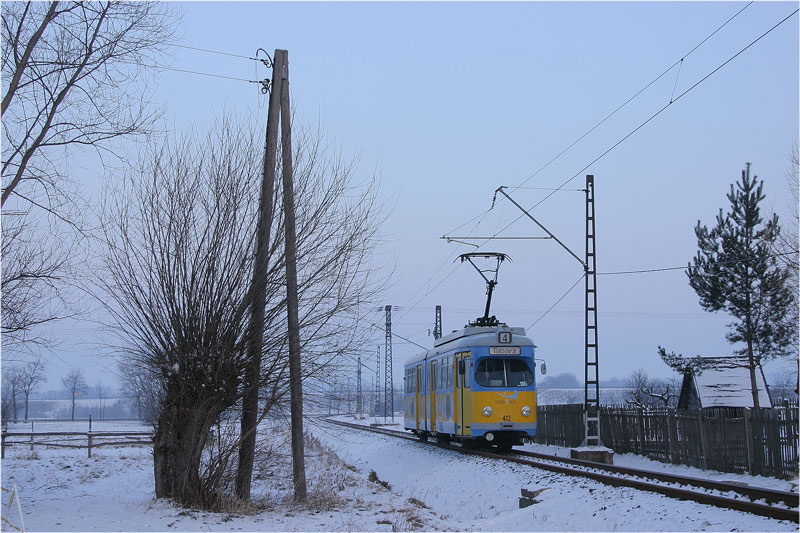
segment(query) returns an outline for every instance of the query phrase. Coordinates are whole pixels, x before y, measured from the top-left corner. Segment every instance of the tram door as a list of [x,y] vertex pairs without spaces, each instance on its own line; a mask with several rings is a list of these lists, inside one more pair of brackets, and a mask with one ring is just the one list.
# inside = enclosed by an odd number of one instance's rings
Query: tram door
[[436,365],[437,361],[430,361],[430,415],[429,419],[430,423],[429,431],[436,431],[436,391],[435,393]]
[[423,384],[422,371],[423,367],[419,364],[416,368],[416,377],[415,396],[416,394],[415,402],[416,410],[415,408],[416,420],[416,428],[420,430],[420,412],[422,407],[421,402],[421,397],[420,390]]
[[457,434],[471,436],[472,408],[471,381],[471,357],[469,351],[461,354],[456,355],[457,360],[456,364],[457,372],[457,388],[456,392],[457,396],[457,408],[456,419],[458,427]]

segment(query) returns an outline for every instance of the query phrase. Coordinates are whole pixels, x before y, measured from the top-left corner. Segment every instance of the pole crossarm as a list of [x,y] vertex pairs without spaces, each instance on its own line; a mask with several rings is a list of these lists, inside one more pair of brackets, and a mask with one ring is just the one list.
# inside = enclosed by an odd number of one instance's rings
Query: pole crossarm
[[502,194],[544,231],[573,257],[583,266],[584,270],[587,270],[587,264],[543,225],[537,220],[525,209],[505,192],[503,189],[508,188],[505,186],[501,186],[494,192],[498,192]]

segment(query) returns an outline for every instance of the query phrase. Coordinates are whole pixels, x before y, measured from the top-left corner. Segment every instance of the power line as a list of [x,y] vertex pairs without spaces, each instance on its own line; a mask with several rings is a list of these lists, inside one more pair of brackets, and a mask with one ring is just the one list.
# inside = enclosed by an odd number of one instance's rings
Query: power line
[[526,179],[518,186],[512,188],[515,190],[519,188],[541,172],[605,122],[635,99],[670,71],[677,65],[682,66],[683,61],[691,54],[723,28],[754,2],[751,1],[738,11],[731,17],[688,52],[643,87],[622,104],[587,131],[539,169]]
[[[682,266],[678,267],[668,267],[647,269],[611,272],[598,272],[597,275],[621,275],[647,273],[661,272],[679,270],[685,270],[688,268],[693,268],[690,266]],[[723,261],[715,263],[717,265],[726,265],[735,264],[753,261],[759,258],[755,257],[746,258],[733,260]],[[775,258],[793,255],[797,255],[797,252],[786,252],[788,253],[772,254],[767,257]]]
[[[440,264],[434,272],[425,283],[421,285],[413,295],[407,300],[407,304],[413,300],[434,278],[448,262],[450,262],[457,253],[457,251],[448,255]],[[458,267],[454,265],[441,281],[415,301],[414,305],[418,304],[426,295],[432,292],[451,276],[454,274]],[[481,218],[469,233],[474,232],[491,210],[490,208],[463,224],[452,230],[455,231],[475,220]],[[403,318],[410,310],[408,305],[404,305],[405,310],[400,314],[399,318]],[[480,247],[469,243],[461,242],[460,244],[466,244],[478,248]]]
[[[627,105],[695,51],[728,24],[754,2],[750,1],[743,7],[707,36],[680,59],[671,65],[622,104],[563,150],[552,159],[513,189],[521,188],[525,184],[559,158],[579,142]],[[475,228],[476,229],[493,207],[481,213],[445,234],[451,234],[474,221],[480,218]],[[438,273],[446,263],[446,258],[431,276],[414,294],[408,301],[412,301],[431,281]],[[437,288],[457,270],[453,268],[440,282],[435,285],[431,291]],[[492,239],[489,239],[478,245],[463,242],[459,244],[467,244],[479,249]],[[564,188],[566,182],[556,189],[552,189],[550,194],[543,201]],[[497,233],[501,233],[520,219],[522,214],[513,221]],[[542,203],[538,202],[534,208]],[[570,181],[581,172],[569,180]],[[407,310],[404,314],[410,312]]]
[[[424,350],[428,351],[428,348],[417,343],[396,333],[392,331],[391,334],[392,336],[397,337]],[[379,329],[385,333],[386,329],[376,324],[372,323],[371,325],[376,328]]]
[[532,324],[525,329],[531,329],[540,321],[552,311],[584,278],[586,274],[582,274],[578,279],[558,300],[546,311]]
[[261,81],[255,80],[249,80],[242,78],[228,76],[197,71],[182,69],[160,65],[143,65],[141,66],[162,70],[168,70],[205,76],[209,77],[213,77],[232,80],[237,81],[241,81],[249,83],[261,83]]
[[[732,61],[767,35],[776,29],[797,13],[800,9],[797,9],[769,29],[736,53],[713,70],[664,106],[635,128],[622,138],[563,183],[557,188],[534,205],[528,210],[533,210],[560,190],[609,153],[629,138],[668,108]],[[502,233],[524,216],[520,215],[497,233]]]
[[245,59],[255,61],[264,61],[258,58],[225,52],[209,49],[191,46],[177,44],[173,44],[175,47],[216,54]]

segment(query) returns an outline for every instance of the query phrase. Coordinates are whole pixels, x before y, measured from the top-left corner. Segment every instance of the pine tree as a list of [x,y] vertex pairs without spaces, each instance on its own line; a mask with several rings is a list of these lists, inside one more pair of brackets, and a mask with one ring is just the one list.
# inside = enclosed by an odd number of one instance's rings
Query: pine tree
[[789,271],[780,266],[770,248],[780,233],[777,214],[765,222],[760,215],[759,202],[764,199],[763,182],[757,182],[757,176],[750,177],[750,163],[747,162],[740,181],[732,185],[727,197],[730,203],[730,211],[724,214],[721,208],[716,218],[716,226],[710,229],[698,222],[695,229],[699,250],[687,270],[690,286],[697,292],[702,307],[709,312],[725,311],[738,319],[728,325],[727,340],[733,344],[743,343],[744,347],[737,349],[736,353],[748,356],[754,408],[759,407],[756,379],[756,369],[765,358],[788,354],[793,331],[782,319],[795,297],[788,283]]

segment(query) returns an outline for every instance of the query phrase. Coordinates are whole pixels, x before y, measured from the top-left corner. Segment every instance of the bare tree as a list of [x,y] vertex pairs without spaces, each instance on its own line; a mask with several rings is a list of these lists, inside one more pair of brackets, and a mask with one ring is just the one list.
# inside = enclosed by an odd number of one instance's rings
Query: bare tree
[[51,345],[47,339],[36,333],[37,327],[70,315],[66,305],[65,280],[70,275],[68,266],[73,240],[60,234],[57,228],[38,227],[30,211],[15,211],[3,210],[2,232],[2,277],[2,331],[4,358],[18,358],[21,352],[36,353],[39,347]]
[[103,384],[102,380],[97,380],[95,387],[95,392],[97,395],[99,402],[99,415],[102,420],[104,417],[104,407],[103,400],[107,398],[110,392],[110,388]]
[[[122,155],[114,140],[150,132],[160,111],[148,101],[147,76],[169,42],[173,25],[172,6],[159,2],[6,2],[2,3],[2,193],[0,201],[3,210],[2,241],[2,280],[3,336],[5,347],[20,347],[31,341],[31,330],[38,325],[68,316],[64,302],[69,266],[74,255],[76,243],[87,229],[79,184],[69,177],[68,159],[83,150],[93,150],[104,165],[109,154]],[[55,232],[70,232],[70,236],[51,234]]]
[[800,201],[800,154],[797,145],[794,145],[790,159],[790,169],[786,173],[788,217],[789,221],[771,244],[778,261],[785,266],[788,276],[787,284],[791,287],[794,297],[791,301],[788,310],[783,315],[785,325],[793,331],[793,350],[791,350],[792,357],[796,357],[800,346],[800,296],[800,237],[798,233],[800,226],[800,215],[799,211]]
[[675,378],[668,379],[652,378],[643,369],[639,369],[632,372],[630,376],[626,379],[626,387],[628,390],[628,397],[627,402],[632,405],[638,407],[651,407],[655,406],[666,407],[670,407],[676,402],[680,388]]
[[6,375],[4,373],[2,380],[2,387],[0,387],[0,418],[2,421],[3,425],[7,425],[8,421],[12,418],[13,407],[11,390],[7,381]]
[[74,367],[66,376],[62,378],[62,384],[71,397],[71,403],[72,407],[71,412],[71,419],[74,420],[75,416],[75,399],[86,390],[87,386],[85,379],[81,370]]
[[[230,473],[241,436],[213,454],[202,453],[210,445],[209,431],[230,410],[239,408],[243,392],[242,377],[250,362],[246,346],[249,294],[254,259],[252,254],[262,156],[257,130],[229,117],[217,123],[204,141],[185,139],[161,144],[134,176],[126,177],[123,187],[109,194],[103,222],[106,274],[101,275],[107,308],[122,339],[120,348],[131,365],[155,379],[161,388],[154,447],[156,496],[171,498],[183,504],[217,508],[234,493]],[[357,318],[377,284],[370,255],[378,241],[379,218],[374,183],[355,184],[352,165],[345,165],[319,138],[308,135],[297,142],[295,157],[300,307],[305,377],[336,369],[332,363],[370,332],[357,326]],[[288,366],[282,220],[277,218],[272,225],[267,266],[263,274],[268,291],[261,365],[259,418],[281,402],[288,390]],[[280,206],[280,189],[275,189],[275,206]]]
[[784,401],[797,400],[798,396],[798,377],[796,372],[789,370],[780,371],[772,373],[768,381],[769,385],[769,391],[772,402],[775,406]]
[[3,400],[5,405],[5,410],[10,417],[14,420],[18,420],[18,399],[21,391],[22,373],[18,367],[11,366],[4,369],[2,375]]
[[28,421],[29,411],[29,402],[30,396],[39,385],[47,381],[45,372],[46,368],[41,356],[40,356],[23,366],[20,370],[20,392],[24,398],[25,408],[25,420]]
[[120,375],[123,386],[123,393],[133,400],[137,418],[141,420],[155,425],[161,400],[162,390],[159,375],[153,375],[151,370],[140,365],[134,360],[124,360],[119,363]]

